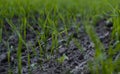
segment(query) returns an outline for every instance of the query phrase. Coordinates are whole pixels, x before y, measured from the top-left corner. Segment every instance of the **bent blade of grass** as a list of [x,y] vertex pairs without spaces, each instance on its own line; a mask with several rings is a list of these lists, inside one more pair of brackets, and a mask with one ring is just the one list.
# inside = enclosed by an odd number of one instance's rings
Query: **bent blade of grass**
[[[93,27],[92,27],[90,23],[87,23],[90,21],[86,22],[85,20],[84,25],[85,23],[85,29],[91,40],[92,40],[95,45],[95,49],[94,62],[91,62],[95,65],[94,66],[90,65],[90,66],[94,67],[90,69],[94,70],[91,72],[95,71],[96,74],[99,74],[100,69],[101,71],[101,66],[98,65],[103,63],[101,62],[105,61],[103,60],[106,59],[106,54],[104,53],[104,49],[105,50],[103,45],[100,41],[95,32]],[[97,68],[94,68],[95,67]]]
[[58,43],[58,32],[56,31],[55,30],[52,34],[52,43],[51,50],[51,54],[53,54],[55,48],[56,49],[57,49]]
[[21,53],[22,47],[24,44],[27,48],[27,46],[21,35],[18,31],[15,26],[12,22],[11,20],[7,19],[6,20],[12,29],[14,33],[14,30],[18,36],[18,41],[17,54],[17,58],[18,62],[17,60],[18,64],[18,73],[21,74],[22,74],[22,64]]

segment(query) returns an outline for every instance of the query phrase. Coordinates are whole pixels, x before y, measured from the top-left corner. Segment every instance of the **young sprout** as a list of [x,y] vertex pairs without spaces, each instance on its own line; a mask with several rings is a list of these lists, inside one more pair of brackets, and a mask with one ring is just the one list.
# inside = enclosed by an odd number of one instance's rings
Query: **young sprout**
[[64,54],[59,58],[56,60],[60,63],[63,63],[64,61],[70,59]]

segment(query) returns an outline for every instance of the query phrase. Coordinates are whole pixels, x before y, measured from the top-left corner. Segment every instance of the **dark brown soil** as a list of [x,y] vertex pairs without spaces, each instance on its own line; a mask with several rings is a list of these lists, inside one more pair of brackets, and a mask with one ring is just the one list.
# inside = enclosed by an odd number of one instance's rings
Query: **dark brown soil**
[[[22,74],[28,74],[28,68],[27,53],[29,52],[30,54],[31,61],[29,62],[31,63],[30,68],[31,74],[90,74],[89,70],[87,66],[88,61],[93,59],[94,53],[94,44],[90,39],[85,30],[83,25],[82,24],[79,28],[79,32],[77,34],[75,30],[76,29],[74,26],[70,28],[68,32],[70,34],[66,35],[64,33],[62,38],[63,39],[59,38],[59,46],[56,51],[55,50],[53,55],[50,54],[50,48],[49,48],[51,44],[51,38],[48,38],[46,48],[46,53],[42,56],[38,55],[40,54],[39,49],[40,49],[39,45],[37,41],[37,38],[39,38],[36,34],[30,27],[28,28],[27,29],[27,36],[26,41],[29,46],[29,51],[23,46],[22,49],[22,58],[21,56],[22,62]],[[0,44],[0,74],[8,74],[8,70],[11,69],[13,72],[13,74],[18,74],[17,71],[18,71],[17,66],[17,56],[16,58],[17,52],[18,37],[14,32],[13,33],[11,28],[6,22],[3,31],[3,39],[1,43]],[[96,33],[100,39],[106,49],[107,50],[111,40],[110,38],[111,30],[112,32],[112,27],[111,23],[107,24],[106,21],[107,20],[101,20],[97,22],[94,28],[95,28]],[[64,55],[64,54],[69,58],[64,60],[63,63],[58,62],[57,59]],[[10,59],[10,63],[8,63],[8,59],[7,55],[9,47],[11,55]],[[35,25],[33,26],[32,26],[34,30],[41,31],[41,29],[37,26],[39,25]],[[75,45],[75,40],[79,43],[82,48],[78,48],[76,44]],[[34,53],[31,47],[33,46],[35,49],[36,55],[34,55]],[[4,34],[4,31],[8,31],[6,32]],[[74,36],[71,38],[69,37]],[[43,47],[45,47],[44,45]]]

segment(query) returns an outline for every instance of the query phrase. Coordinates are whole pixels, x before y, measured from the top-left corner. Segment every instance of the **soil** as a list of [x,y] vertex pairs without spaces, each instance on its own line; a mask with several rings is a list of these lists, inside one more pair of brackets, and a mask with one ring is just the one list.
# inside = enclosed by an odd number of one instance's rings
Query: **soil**
[[[22,58],[21,56],[22,62],[22,74],[28,74],[29,72],[29,67],[28,60],[27,62],[28,57],[27,53],[30,53],[30,59],[31,59],[30,63],[30,68],[31,74],[90,74],[89,70],[87,65],[88,61],[93,59],[95,53],[94,44],[90,39],[85,30],[83,25],[81,25],[78,32],[75,31],[76,27],[71,27],[68,31],[68,35],[63,34],[62,38],[59,38],[59,47],[54,52],[51,56],[50,51],[51,53],[50,48],[52,40],[51,38],[48,38],[47,42],[47,46],[46,44],[45,47],[43,43],[43,48],[46,47],[46,50],[43,52],[47,52],[42,56],[38,55],[40,54],[39,50],[40,48],[38,43],[37,38],[40,39],[39,38],[36,34],[30,27],[28,28],[27,29],[27,34],[26,39],[27,45],[29,45],[28,49],[30,51],[26,50],[25,46],[22,47]],[[8,71],[10,68],[13,72],[13,74],[19,74],[17,73],[18,71],[17,59],[16,55],[17,57],[18,36],[13,32],[8,23],[4,23],[5,25],[3,31],[3,39],[1,43],[0,44],[0,74],[8,74]],[[109,45],[110,45],[111,40],[110,37],[112,29],[112,23],[106,23],[106,20],[99,20],[94,27],[96,32],[96,33],[100,39],[107,51]],[[64,55],[68,56],[67,57],[62,63],[56,60]],[[32,26],[34,30],[41,31],[37,24],[33,26]],[[82,48],[78,48],[74,41],[76,40],[79,43]],[[8,47],[10,50],[10,64],[8,61]],[[36,56],[34,53],[31,47],[33,46],[35,48],[34,52],[35,50]],[[69,37],[74,36],[71,38]],[[79,21],[78,23],[80,23]],[[5,32],[6,31],[8,32]],[[70,42],[67,42],[68,41]]]

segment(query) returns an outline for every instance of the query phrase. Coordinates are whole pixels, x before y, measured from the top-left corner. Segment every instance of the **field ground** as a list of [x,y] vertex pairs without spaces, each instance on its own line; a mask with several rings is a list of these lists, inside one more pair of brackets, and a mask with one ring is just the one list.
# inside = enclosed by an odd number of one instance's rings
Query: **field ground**
[[0,74],[119,74],[120,70],[120,14],[120,0],[65,0],[0,0]]

